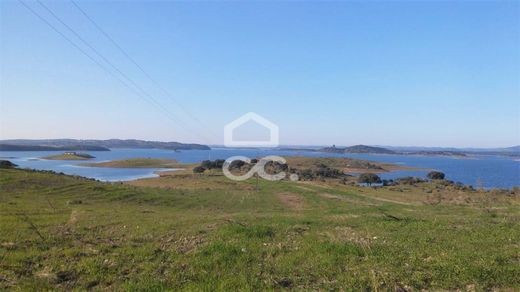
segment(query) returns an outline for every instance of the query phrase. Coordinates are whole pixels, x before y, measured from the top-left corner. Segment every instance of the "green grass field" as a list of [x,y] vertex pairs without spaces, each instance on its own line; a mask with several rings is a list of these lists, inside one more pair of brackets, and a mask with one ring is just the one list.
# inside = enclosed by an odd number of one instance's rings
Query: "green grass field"
[[[155,179],[169,182],[158,187],[103,183],[62,175],[2,168],[0,172],[0,289],[39,290],[53,289],[160,290],[250,290],[271,289],[360,290],[455,290],[520,289],[520,213],[519,196],[476,192],[466,193],[430,183],[396,188],[365,188],[330,182],[311,183],[283,181],[277,182],[260,181],[260,191],[255,191],[255,181],[232,182],[219,175],[174,175]],[[176,181],[186,180],[188,176],[193,183],[174,187]]]

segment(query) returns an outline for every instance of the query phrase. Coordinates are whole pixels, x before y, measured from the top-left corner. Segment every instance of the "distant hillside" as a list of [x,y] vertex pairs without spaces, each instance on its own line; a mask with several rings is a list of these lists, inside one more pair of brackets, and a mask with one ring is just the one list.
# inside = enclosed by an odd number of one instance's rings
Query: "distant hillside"
[[466,156],[464,152],[458,151],[429,151],[425,150],[409,151],[396,151],[381,147],[362,145],[355,145],[348,147],[337,147],[333,146],[320,149],[319,152],[336,153],[356,153],[379,154],[388,154],[411,155],[420,155],[443,156]]
[[427,155],[450,156],[457,156],[480,155],[496,155],[512,157],[520,157],[520,146],[516,146],[501,148],[464,148],[442,147],[431,147],[395,146],[381,146],[395,151],[398,153],[413,155]]
[[[120,139],[98,140],[57,139],[37,140],[17,139],[15,140],[0,140],[0,143],[6,148],[0,150],[9,151],[27,151],[50,150],[76,150],[105,151],[110,150],[107,148],[135,148],[181,150],[210,150],[209,146],[198,144],[187,144],[176,142],[170,142],[148,141],[131,139],[125,140]],[[35,148],[28,148],[24,149],[24,147],[37,147]],[[12,148],[16,145],[15,149]]]
[[520,145],[516,146],[514,146],[506,148],[504,148],[505,151],[516,152],[520,152]]
[[468,156],[464,153],[459,151],[417,151],[413,152],[404,152],[401,154],[414,155],[418,155],[437,156],[449,156],[460,157],[464,157]]
[[49,146],[39,145],[30,145],[8,144],[0,144],[0,151],[79,151],[77,150],[86,151],[110,151],[110,149],[101,146],[87,145],[77,145],[57,146],[53,146],[47,145]]
[[353,145],[355,146],[346,147],[342,148],[333,146],[334,147],[326,147],[319,150],[320,152],[337,153],[363,153],[384,154],[395,154],[397,153],[393,151],[385,148],[363,145]]
[[490,152],[488,153],[509,152],[520,152],[520,145],[510,147],[494,148],[472,148],[464,147],[466,148],[444,147],[431,147],[409,146],[390,146],[378,145],[378,147],[381,147],[396,151],[397,152],[412,152],[427,151],[431,152],[440,151],[459,152],[470,153],[483,153]]
[[355,146],[346,147],[345,150],[346,153],[368,153],[389,154],[394,154],[397,153],[393,151],[385,148],[379,147],[370,146],[362,145],[353,145]]

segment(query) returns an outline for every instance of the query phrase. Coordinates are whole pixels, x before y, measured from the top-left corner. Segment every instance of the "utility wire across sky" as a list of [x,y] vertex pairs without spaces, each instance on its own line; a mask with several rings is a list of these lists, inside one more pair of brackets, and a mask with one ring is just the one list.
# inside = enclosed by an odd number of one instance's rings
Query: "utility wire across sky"
[[[120,75],[116,74],[101,63],[84,50],[76,43],[62,32],[45,18],[28,5],[23,0],[18,0],[23,6],[45,23],[74,47],[96,64],[99,67],[117,80],[135,94],[163,113],[164,115],[175,123],[180,125],[186,130],[191,129],[190,133],[194,133],[205,141],[205,143],[209,143],[211,141],[199,132],[195,131],[183,121],[157,101],[157,100],[126,74],[122,71],[95,48],[78,33],[68,25],[49,8],[39,0],[37,2],[50,14],[73,34],[87,47],[91,50],[108,65]],[[76,3],[73,3],[95,26],[103,34],[110,39],[113,44],[135,65],[143,72],[148,79],[164,92],[165,91],[140,65],[136,62],[107,34],[96,24],[91,19]],[[179,105],[180,109],[186,112],[186,111]],[[201,122],[196,119],[199,123]],[[120,78],[121,75],[123,79]]]
[[[73,0],[69,1],[80,11],[91,24],[113,44],[122,54],[124,56],[142,72],[144,76],[145,76],[168,98],[172,101],[186,114],[192,119],[196,121],[199,125],[203,126],[208,129],[196,116],[192,114],[180,103],[175,99],[173,95],[156,81],[142,66],[137,63],[134,58],[129,55],[126,50],[123,49],[121,45],[120,45],[91,17]],[[215,136],[216,136],[214,132],[209,132]]]

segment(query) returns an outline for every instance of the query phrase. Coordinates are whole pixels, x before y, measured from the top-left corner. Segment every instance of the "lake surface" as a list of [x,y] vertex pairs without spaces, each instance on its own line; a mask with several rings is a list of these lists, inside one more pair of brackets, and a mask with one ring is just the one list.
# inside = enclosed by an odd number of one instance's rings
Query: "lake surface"
[[[264,149],[241,149],[215,148],[211,150],[190,150],[175,152],[170,150],[152,149],[112,149],[112,151],[81,151],[96,157],[88,162],[96,162],[132,158],[160,158],[175,159],[180,162],[193,163],[208,159],[225,159],[232,156],[240,155],[252,158],[270,155],[291,156],[326,157],[346,157],[391,163],[414,167],[439,170],[445,173],[447,179],[466,184],[488,188],[510,188],[514,186],[520,186],[520,160],[508,157],[494,156],[474,156],[467,158],[459,158],[436,156],[379,155],[375,154],[340,154],[303,151],[272,150]],[[121,181],[156,176],[155,172],[165,169],[143,168],[139,169],[84,167],[77,165],[86,161],[42,160],[38,158],[61,153],[56,151],[0,151],[0,159],[7,159],[23,168],[29,168],[43,170],[50,170],[92,178],[104,181]],[[406,176],[424,177],[429,170],[416,170],[412,171],[398,171],[381,174],[382,178],[390,179]]]

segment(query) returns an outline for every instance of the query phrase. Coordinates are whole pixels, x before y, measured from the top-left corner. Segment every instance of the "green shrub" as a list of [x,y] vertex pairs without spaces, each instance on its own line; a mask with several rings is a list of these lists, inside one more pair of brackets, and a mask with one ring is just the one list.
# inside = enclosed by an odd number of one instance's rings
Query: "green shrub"
[[434,180],[443,180],[445,178],[445,174],[441,172],[437,171],[432,171],[427,174],[427,176],[428,178]]
[[372,173],[362,173],[358,178],[358,182],[361,183],[365,183],[369,185],[370,185],[373,183],[380,183],[382,182],[381,178],[377,175]]

